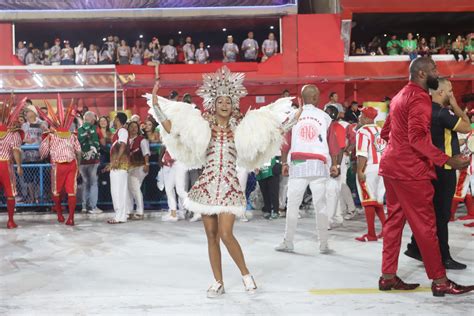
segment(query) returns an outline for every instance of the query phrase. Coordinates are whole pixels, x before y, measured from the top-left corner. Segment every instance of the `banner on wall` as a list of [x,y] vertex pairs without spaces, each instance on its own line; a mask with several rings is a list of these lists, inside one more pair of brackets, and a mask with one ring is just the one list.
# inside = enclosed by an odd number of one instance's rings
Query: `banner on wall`
[[197,0],[170,0],[166,1],[160,0],[150,0],[146,1],[140,0],[103,0],[99,1],[81,0],[70,1],[58,0],[51,0],[47,1],[43,0],[35,1],[14,0],[10,1],[0,1],[0,10],[66,10],[99,10],[122,9],[150,9],[173,8],[204,8],[227,7],[264,6],[273,6],[296,5],[296,0]]

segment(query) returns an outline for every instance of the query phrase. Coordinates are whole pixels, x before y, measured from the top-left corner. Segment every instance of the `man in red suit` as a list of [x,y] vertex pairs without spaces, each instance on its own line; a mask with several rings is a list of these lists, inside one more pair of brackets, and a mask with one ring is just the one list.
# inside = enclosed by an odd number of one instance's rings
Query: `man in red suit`
[[400,290],[411,290],[417,288],[420,284],[406,284],[396,275],[403,229],[407,220],[418,243],[428,277],[433,280],[432,287],[433,296],[443,296],[447,294],[457,295],[474,290],[474,286],[464,286],[456,284],[447,278],[445,269],[442,262],[436,231],[436,222],[433,201],[434,189],[431,182],[436,176],[434,165],[441,166],[446,164],[455,169],[460,169],[469,165],[469,161],[459,155],[451,158],[432,144],[430,131],[432,107],[428,89],[438,89],[438,73],[435,62],[429,58],[416,58],[410,65],[410,82],[392,99],[390,113],[380,135],[388,143],[381,160],[379,174],[383,176],[386,189],[386,199],[388,210],[388,215],[383,232],[384,239],[383,246],[382,275],[379,280],[379,289],[384,291],[393,289]]

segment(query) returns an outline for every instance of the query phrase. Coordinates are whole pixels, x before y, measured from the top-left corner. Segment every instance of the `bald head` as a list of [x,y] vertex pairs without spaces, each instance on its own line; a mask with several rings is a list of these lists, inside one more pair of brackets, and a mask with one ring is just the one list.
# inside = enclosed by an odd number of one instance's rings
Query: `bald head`
[[306,85],[302,87],[301,93],[304,104],[311,104],[315,106],[318,104],[319,98],[320,93],[318,88],[314,85]]
[[418,57],[412,61],[409,68],[410,74],[410,80],[422,86],[425,90],[432,89],[436,90],[438,86],[438,78],[439,74],[437,69],[436,64],[430,57]]
[[441,79],[438,79],[439,84],[437,89],[430,89],[430,93],[432,97],[432,101],[439,104],[443,106],[447,106],[448,105],[450,100],[449,100],[453,90],[452,89],[452,85],[450,81],[448,79],[444,78],[439,78]]
[[420,71],[427,72],[435,65],[435,63],[431,58],[427,57],[418,57],[412,61],[409,68],[411,78],[412,77],[418,77],[420,73]]

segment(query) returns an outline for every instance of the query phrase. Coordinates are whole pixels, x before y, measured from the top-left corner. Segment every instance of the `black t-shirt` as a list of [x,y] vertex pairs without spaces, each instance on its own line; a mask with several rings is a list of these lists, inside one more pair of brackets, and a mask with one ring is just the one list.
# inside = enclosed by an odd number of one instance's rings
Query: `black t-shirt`
[[[458,139],[457,134],[454,129],[458,124],[462,118],[457,117],[453,112],[446,108],[441,107],[439,104],[432,102],[432,119],[431,130],[432,142],[436,147],[445,152],[448,156],[452,156],[456,155],[460,153],[460,148]],[[450,166],[445,165],[443,169],[451,169]]]

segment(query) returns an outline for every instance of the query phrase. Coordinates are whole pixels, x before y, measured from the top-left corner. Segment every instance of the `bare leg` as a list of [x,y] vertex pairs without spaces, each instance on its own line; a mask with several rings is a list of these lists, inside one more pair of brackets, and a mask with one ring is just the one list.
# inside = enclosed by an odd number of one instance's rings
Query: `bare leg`
[[216,215],[208,216],[210,215],[202,215],[202,219],[207,237],[208,243],[208,250],[210,262],[213,273],[215,280],[223,284],[222,267],[221,260],[220,241],[218,233],[218,219]]
[[241,272],[242,275],[246,275],[249,274],[241,248],[238,242],[233,234],[233,227],[235,220],[235,215],[228,213],[220,213],[219,216],[219,224],[218,222],[219,235],[226,247],[229,253]]

